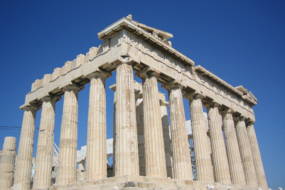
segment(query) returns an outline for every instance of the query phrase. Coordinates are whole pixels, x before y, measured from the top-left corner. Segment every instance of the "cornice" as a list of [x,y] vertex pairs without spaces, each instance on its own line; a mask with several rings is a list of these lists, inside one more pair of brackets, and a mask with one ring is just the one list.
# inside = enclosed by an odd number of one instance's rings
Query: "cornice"
[[244,92],[247,91],[246,89],[241,86],[237,87],[236,88],[226,82],[214,74],[207,70],[203,67],[199,65],[195,67],[194,66],[194,70],[198,73],[203,74],[201,75],[205,76],[211,80],[212,80],[225,87],[249,103],[255,105],[257,104],[257,101],[253,101],[255,100],[249,98]]
[[114,23],[98,33],[98,38],[103,40],[110,37],[110,36],[124,28],[138,36],[142,37],[142,39],[151,41],[153,45],[155,45],[172,55],[174,57],[178,59],[190,66],[194,66],[195,65],[194,61],[184,55],[170,46],[165,43],[151,34],[147,32],[135,24],[124,17],[123,18]]

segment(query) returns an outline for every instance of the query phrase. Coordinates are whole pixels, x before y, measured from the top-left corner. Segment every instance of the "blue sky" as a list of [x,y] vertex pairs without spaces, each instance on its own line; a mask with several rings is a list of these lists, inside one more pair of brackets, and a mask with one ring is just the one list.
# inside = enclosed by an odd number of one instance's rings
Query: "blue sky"
[[[21,126],[23,113],[18,107],[24,103],[25,95],[31,90],[31,84],[37,79],[42,79],[44,74],[52,73],[54,68],[63,66],[66,61],[72,61],[80,53],[84,54],[93,46],[97,47],[103,42],[98,39],[97,33],[120,18],[132,14],[134,20],[171,33],[175,36],[171,40],[174,48],[195,61],[195,65],[201,65],[233,86],[242,85],[251,91],[258,98],[258,105],[254,107],[256,118],[255,126],[269,187],[276,189],[281,186],[285,189],[285,141],[284,110],[285,76],[285,1],[278,0],[272,1],[203,1],[114,1],[53,1],[28,1],[0,0],[0,106],[0,126]],[[79,119],[78,148],[86,144],[88,109],[89,85],[86,85],[84,90],[79,93]],[[106,82],[107,102],[107,137],[112,139],[113,112],[113,92],[107,88],[115,82],[115,72]],[[62,112],[63,99],[56,104],[55,143],[59,145],[60,128]],[[20,130],[0,130],[0,146],[2,146],[5,136],[15,136],[19,143]],[[189,104],[185,99],[184,103],[186,120],[190,119]],[[41,110],[37,112],[36,127],[39,127]],[[37,143],[38,130],[35,132],[35,151]]]

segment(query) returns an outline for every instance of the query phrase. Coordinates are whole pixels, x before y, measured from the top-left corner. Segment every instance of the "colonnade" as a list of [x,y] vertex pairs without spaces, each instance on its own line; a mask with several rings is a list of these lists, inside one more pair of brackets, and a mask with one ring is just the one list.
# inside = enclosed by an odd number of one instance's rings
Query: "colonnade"
[[[198,181],[225,183],[267,188],[266,180],[253,124],[246,121],[244,116],[234,116],[231,109],[225,109],[221,110],[219,105],[213,101],[204,103],[208,109],[209,131],[205,123],[203,113],[203,96],[198,93],[183,93],[181,84],[173,82],[162,85],[169,93],[170,124],[172,147],[172,179],[193,180],[193,176],[183,102],[183,96],[189,100],[192,127],[197,178]],[[119,63],[116,68],[116,84],[114,110],[114,176],[135,175],[140,175],[139,162],[139,154],[135,96],[133,84],[134,77],[131,63],[126,60]],[[158,80],[159,72],[147,68],[137,72],[137,76],[143,79],[143,116],[145,163],[145,175],[151,177],[166,178],[171,168],[169,164],[170,150],[170,139],[166,139],[167,134],[168,118],[162,118],[163,113],[167,115],[167,110],[164,102],[159,102],[158,95]],[[98,70],[88,76],[90,80],[90,88],[87,143],[86,172],[87,181],[107,178],[106,157],[106,103],[105,80],[112,74],[101,70]],[[76,84],[72,84],[62,89],[64,93],[64,100],[60,140],[58,174],[56,185],[64,185],[76,182],[76,161],[78,118],[78,92],[84,88]],[[52,145],[54,136],[55,102],[60,98],[51,95],[42,99],[42,111],[36,161],[35,175],[33,189],[39,189],[51,186]],[[31,166],[33,151],[36,110],[40,108],[34,105],[24,108],[24,115],[14,183],[14,189],[24,190],[30,189],[31,173]],[[209,146],[208,131],[210,136],[211,147]],[[223,130],[225,138],[224,144]]]

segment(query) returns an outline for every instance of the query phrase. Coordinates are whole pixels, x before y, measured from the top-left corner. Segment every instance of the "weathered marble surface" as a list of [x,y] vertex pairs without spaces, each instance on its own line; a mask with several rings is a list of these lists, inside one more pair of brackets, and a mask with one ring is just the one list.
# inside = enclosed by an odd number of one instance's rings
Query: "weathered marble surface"
[[257,177],[258,182],[258,186],[264,188],[268,188],[267,183],[262,161],[261,156],[257,139],[253,123],[251,121],[247,126],[247,131],[250,144],[250,145],[252,152],[253,160]]
[[78,118],[78,92],[83,88],[76,85],[72,85],[65,87],[64,92],[65,90],[64,96],[63,111],[61,127],[60,142],[59,152],[58,171],[58,175],[56,181],[56,183],[60,185],[64,185],[76,182],[77,171],[76,167],[77,155]]
[[86,179],[89,181],[98,179],[102,179],[107,177],[107,166],[106,162],[107,158],[106,147],[106,100],[105,81],[107,77],[111,76],[111,74],[103,71],[98,71],[89,75],[90,81],[89,105],[88,120],[87,144],[86,161]]
[[33,151],[34,142],[35,122],[36,112],[39,108],[35,106],[28,106],[23,108],[24,110],[24,114],[23,118],[21,134],[20,139],[19,148],[17,156],[17,165],[14,178],[13,189],[16,190],[28,190],[30,189],[32,165]]
[[238,117],[237,120],[236,128],[239,146],[240,151],[243,164],[244,171],[245,175],[246,183],[248,186],[258,187],[258,183],[256,175],[255,167],[254,165],[252,152],[248,136],[246,128],[245,121],[244,117]]
[[0,171],[0,181],[1,189],[5,190],[9,190],[11,187],[13,182],[14,172],[15,163],[16,153],[16,138],[14,137],[5,137],[3,147],[1,154]]
[[226,151],[222,129],[221,115],[219,114],[218,105],[215,103],[209,105],[208,110],[208,111],[209,133],[211,138],[210,138],[212,150],[212,154],[213,162],[214,169],[215,181],[220,183],[231,184],[231,180],[230,176],[228,160],[227,156]]
[[185,116],[184,108],[181,89],[180,85],[176,83],[172,83],[165,86],[169,92],[169,97],[170,127],[171,131],[172,149],[173,154],[172,158],[173,162],[173,178],[176,179],[193,180],[192,166],[191,162],[190,151],[190,147],[188,139]]
[[152,190],[154,189],[179,190],[183,189],[192,190],[196,189],[205,190],[215,189],[220,190],[228,190],[229,188],[232,190],[238,190],[242,189],[247,190],[256,190],[256,187],[251,187],[239,185],[230,185],[218,183],[214,183],[197,181],[184,180],[161,178],[150,177],[138,176],[132,176],[128,175],[128,176],[113,177],[105,179],[91,181],[71,184],[70,185],[58,186],[58,185],[44,190],[72,190],[76,189],[89,190],[93,189],[100,190],[109,190],[113,189],[122,190],[122,189],[127,190]]
[[[251,107],[258,102],[252,93],[244,93],[230,85],[221,79],[200,66],[193,67],[194,63],[193,61],[170,46],[150,35],[149,38],[153,39],[154,45],[150,45],[144,36],[139,36],[122,28],[122,30],[115,32],[113,31],[108,38],[104,38],[100,33],[103,43],[97,48],[92,46],[85,56],[81,54],[76,57],[73,61],[66,62],[62,68],[56,68],[52,74],[45,75],[43,79],[37,80],[33,83],[31,92],[26,96],[25,105],[29,105],[30,102],[39,100],[50,93],[57,93],[62,94],[61,89],[69,84],[74,80],[83,80],[91,73],[100,67],[109,70],[113,70],[116,68],[113,64],[120,60],[120,56],[129,56],[137,63],[142,63],[157,70],[170,78],[176,80],[186,88],[190,88],[202,93],[212,99],[216,102],[224,105],[255,121],[254,113]],[[122,19],[109,27],[110,31],[115,27],[119,27],[125,23],[139,31],[143,34],[149,36],[143,29],[137,27],[135,24],[126,19]],[[162,45],[167,51],[159,50]],[[108,31],[104,30],[107,36]]]
[[146,170],[146,176],[166,178],[167,176],[165,155],[164,146],[164,141],[162,123],[160,111],[159,95],[157,78],[157,73],[151,71],[147,73],[140,73],[141,77],[143,77],[143,86],[142,84],[143,92],[143,105],[144,127],[144,143]]
[[225,140],[227,149],[227,153],[229,164],[230,174],[231,178],[231,182],[234,184],[246,185],[245,176],[239,148],[234,122],[231,110],[227,110],[223,112],[223,124]]
[[54,135],[55,112],[55,105],[56,101],[60,99],[60,97],[46,96],[48,97],[43,98],[42,111],[41,116],[39,133],[38,137],[38,141],[35,168],[35,172],[33,185],[33,189],[37,189],[44,188],[51,186],[52,178],[53,151]]
[[211,155],[210,157],[211,152],[209,144],[209,140],[207,134],[208,129],[205,123],[204,119],[202,103],[200,95],[196,95],[194,96],[188,96],[187,98],[189,99],[190,105],[191,122],[193,134],[194,150],[197,176],[197,180],[200,181],[214,182],[213,170],[211,160]]
[[134,90],[133,75],[133,69],[129,62],[124,62],[128,60],[125,60],[117,66],[116,85],[116,133],[115,156],[116,157],[115,164],[115,176],[132,175],[138,176],[139,173],[138,144],[136,118],[135,96]]

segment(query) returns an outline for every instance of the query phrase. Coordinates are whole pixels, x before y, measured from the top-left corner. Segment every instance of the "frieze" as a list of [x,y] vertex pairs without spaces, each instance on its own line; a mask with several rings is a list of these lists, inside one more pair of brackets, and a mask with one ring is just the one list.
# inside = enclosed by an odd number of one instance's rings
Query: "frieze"
[[[161,69],[161,72],[168,75],[173,78],[182,83],[188,81],[189,79],[193,82],[198,83],[197,89],[201,85],[213,92],[214,92],[215,96],[219,96],[224,99],[228,99],[231,102],[240,107],[245,109],[253,114],[252,105],[256,105],[252,102],[246,101],[242,94],[236,89],[232,86],[225,82],[221,79],[214,75],[210,77],[206,77],[202,75],[195,71],[195,68],[203,68],[199,66],[192,68],[183,64],[179,61],[168,54],[154,47],[144,40],[140,39],[140,37],[135,35],[130,32],[126,31],[126,42],[130,47],[126,48],[129,50],[129,54],[133,56],[138,55],[138,53],[132,54],[133,49],[138,49],[134,43],[142,41],[141,42],[142,47],[140,48],[141,56],[146,56],[150,58],[144,58],[151,62],[150,57],[157,62],[161,63],[161,65],[158,64],[156,69]],[[164,55],[164,59],[161,59],[158,55]],[[171,73],[167,72],[170,70],[164,68],[166,67],[170,68]],[[152,53],[156,50],[156,54]],[[208,79],[212,77],[212,80]],[[184,86],[188,86],[185,83]],[[231,107],[230,105],[227,106]]]

